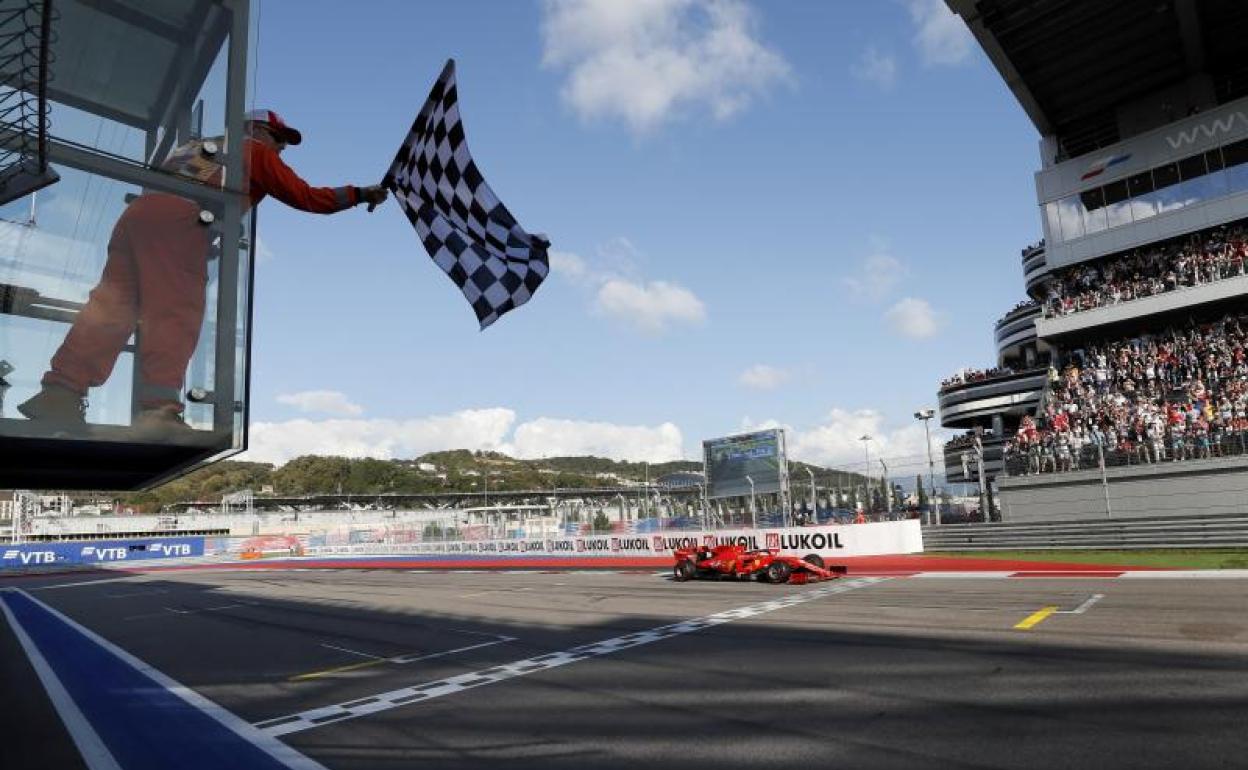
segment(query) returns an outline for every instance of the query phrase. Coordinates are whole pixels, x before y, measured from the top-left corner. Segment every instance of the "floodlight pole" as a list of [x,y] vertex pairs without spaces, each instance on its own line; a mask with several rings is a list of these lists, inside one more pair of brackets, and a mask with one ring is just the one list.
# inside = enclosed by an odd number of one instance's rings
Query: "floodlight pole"
[[884,495],[886,508],[891,518],[892,510],[892,489],[888,479],[888,468],[882,457],[879,461],[882,467],[882,485],[884,488]]
[[811,492],[811,514],[813,518],[813,523],[818,525],[817,508],[817,494],[814,475],[810,468],[806,466],[805,470],[810,478]]
[[871,500],[869,453],[869,442],[872,438],[869,434],[865,434],[858,439],[864,443],[864,456],[865,460],[864,467],[864,511],[869,513]]
[[745,478],[749,484],[751,489],[750,496],[751,524],[753,529],[757,529],[756,503],[755,488],[755,484],[752,478],[748,474]]
[[696,484],[699,490],[700,496],[699,500],[701,509],[702,516],[703,528],[709,530],[710,526],[708,507],[708,501],[705,482]]
[[940,525],[939,509],[935,504],[934,465],[931,448],[929,422],[936,413],[932,408],[925,408],[914,413],[915,418],[923,421],[925,433],[927,452],[929,463],[929,524]]

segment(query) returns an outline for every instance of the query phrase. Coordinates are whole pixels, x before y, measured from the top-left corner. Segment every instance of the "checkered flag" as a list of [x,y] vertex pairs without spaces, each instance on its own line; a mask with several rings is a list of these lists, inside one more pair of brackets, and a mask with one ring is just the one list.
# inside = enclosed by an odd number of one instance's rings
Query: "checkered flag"
[[484,330],[503,314],[527,302],[549,273],[548,238],[524,231],[486,183],[468,151],[458,105],[454,61],[449,59],[381,184],[392,192],[434,261],[464,293]]

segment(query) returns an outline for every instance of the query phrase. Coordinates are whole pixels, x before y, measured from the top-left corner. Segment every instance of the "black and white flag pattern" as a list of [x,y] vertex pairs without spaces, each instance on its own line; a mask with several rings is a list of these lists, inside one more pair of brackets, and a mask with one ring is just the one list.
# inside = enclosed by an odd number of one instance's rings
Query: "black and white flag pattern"
[[469,152],[459,111],[454,61],[449,59],[381,184],[391,190],[432,258],[463,292],[483,329],[511,310],[527,302],[549,273],[548,241],[543,235],[526,233],[484,180]]

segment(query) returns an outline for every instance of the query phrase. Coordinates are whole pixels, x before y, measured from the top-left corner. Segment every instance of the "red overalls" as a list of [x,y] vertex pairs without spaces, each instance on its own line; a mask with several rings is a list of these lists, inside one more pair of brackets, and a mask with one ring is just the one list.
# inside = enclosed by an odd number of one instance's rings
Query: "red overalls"
[[[143,388],[138,400],[144,408],[182,408],[181,394],[185,372],[196,347],[204,313],[210,230],[198,220],[201,207],[192,200],[169,194],[152,192],[141,195],[129,205],[115,225],[108,246],[108,256],[99,285],[94,288],[42,379],[44,385],[58,385],[81,395],[107,381],[126,342],[138,328],[138,364]],[[275,150],[249,138],[245,143],[245,161],[249,177],[247,209],[270,195],[294,208],[315,213],[336,213],[360,202],[356,187],[311,187],[282,161]]]

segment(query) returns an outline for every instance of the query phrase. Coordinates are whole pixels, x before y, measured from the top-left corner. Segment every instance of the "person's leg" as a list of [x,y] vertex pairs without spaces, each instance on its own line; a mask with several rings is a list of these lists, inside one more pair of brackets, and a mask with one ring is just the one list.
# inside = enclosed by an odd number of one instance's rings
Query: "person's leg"
[[30,419],[72,423],[82,423],[82,401],[89,388],[103,385],[111,374],[121,350],[134,331],[137,317],[137,291],[134,260],[130,238],[130,213],[128,208],[115,225],[108,247],[108,257],[100,279],[50,362],[50,367],[41,380],[43,388],[35,397],[17,407]]
[[188,364],[197,344],[204,314],[207,277],[208,230],[197,221],[198,207],[189,201],[169,196],[161,196],[150,204],[154,211],[151,226],[135,236],[135,260],[140,299],[138,309],[139,365],[143,391],[138,394],[138,401],[146,409],[163,409],[175,414],[182,411],[182,388]]

